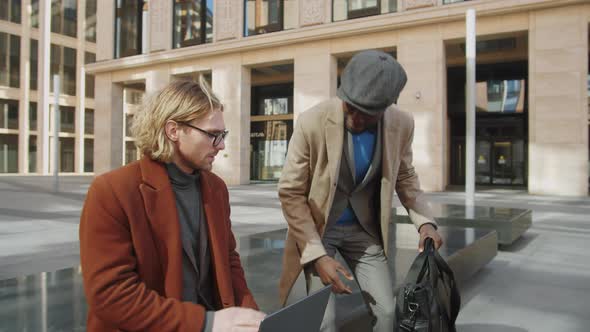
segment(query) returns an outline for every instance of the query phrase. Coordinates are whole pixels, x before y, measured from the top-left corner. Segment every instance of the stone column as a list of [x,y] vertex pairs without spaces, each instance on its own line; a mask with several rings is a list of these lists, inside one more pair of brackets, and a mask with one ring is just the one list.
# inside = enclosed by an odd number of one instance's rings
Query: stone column
[[248,184],[250,180],[250,112],[251,78],[250,69],[242,66],[240,55],[230,58],[224,58],[222,62],[214,65],[212,69],[212,88],[224,105],[224,116],[226,127],[229,132],[225,142],[225,150],[219,153],[214,164],[214,172],[222,177],[228,185]]
[[149,50],[152,52],[168,50],[172,48],[173,10],[173,1],[165,0],[150,0],[149,3],[150,45]]
[[106,172],[123,165],[123,146],[124,142],[123,123],[123,85],[111,82],[111,74],[106,74],[97,74],[95,77],[95,121],[94,125],[95,137],[100,140],[100,144],[95,144],[94,153],[94,172],[96,176]]
[[244,13],[244,1],[226,0],[214,0],[214,18],[213,22],[214,38],[214,42],[219,41],[235,39],[239,39],[243,37]]
[[420,178],[422,189],[430,191],[443,191],[447,183],[448,163],[446,163],[448,142],[442,138],[447,137],[446,82],[446,68],[444,46],[441,33],[436,26],[413,29],[401,32],[397,52],[399,61],[407,73],[408,81],[398,101],[398,105],[402,110],[409,111],[414,117],[415,125],[413,147],[413,163]]
[[584,196],[588,195],[588,104],[587,96],[588,54],[588,23],[583,11],[576,7],[564,7],[530,13],[529,48],[529,174],[528,180],[529,192],[535,194],[567,195]]
[[297,120],[298,115],[318,103],[336,96],[337,82],[337,59],[330,54],[329,44],[325,43],[309,47],[301,48],[296,52],[294,62],[294,121]]
[[21,29],[20,52],[20,83],[19,118],[19,134],[18,157],[18,173],[25,174],[29,172],[29,128],[30,76],[30,35],[31,31],[30,24],[30,15],[27,9],[30,5],[30,0],[25,0],[21,2]]
[[85,100],[85,39],[86,11],[85,0],[77,0],[77,38],[76,61],[76,97],[75,120],[75,150],[74,154],[75,160],[75,173],[80,173],[84,172],[84,144]]
[[51,101],[49,97],[50,81],[50,59],[51,29],[51,2],[48,0],[39,0],[39,23],[38,56],[38,89],[37,124],[37,172],[44,175],[48,175],[50,170],[49,141],[49,105]]
[[115,9],[116,11],[115,1],[97,1],[97,11],[96,15],[97,19],[97,32],[96,41],[97,49],[96,60],[99,61],[114,59],[115,41]]

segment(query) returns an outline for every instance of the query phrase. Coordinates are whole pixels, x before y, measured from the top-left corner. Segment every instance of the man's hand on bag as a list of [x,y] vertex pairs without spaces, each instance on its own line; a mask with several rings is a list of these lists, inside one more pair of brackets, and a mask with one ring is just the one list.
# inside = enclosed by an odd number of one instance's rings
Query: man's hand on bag
[[337,261],[331,257],[326,255],[319,258],[314,262],[314,266],[323,284],[325,285],[332,284],[332,292],[339,294],[345,293],[350,295],[353,291],[347,286],[343,282],[339,277],[339,273],[349,280],[353,280],[354,279],[350,273]]
[[419,245],[419,252],[422,252],[424,249],[424,243],[426,238],[431,238],[434,240],[435,248],[438,249],[443,243],[443,241],[441,237],[432,224],[428,223],[422,225],[419,229],[420,236]]
[[265,313],[248,308],[234,307],[229,308],[223,309],[215,312],[212,329],[213,332],[223,332],[227,331],[238,332],[257,332],[262,321],[265,317]]

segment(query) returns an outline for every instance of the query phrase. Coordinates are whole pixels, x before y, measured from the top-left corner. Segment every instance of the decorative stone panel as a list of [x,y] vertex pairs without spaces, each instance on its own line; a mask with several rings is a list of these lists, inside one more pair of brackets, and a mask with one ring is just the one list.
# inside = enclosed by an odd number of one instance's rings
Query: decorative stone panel
[[437,2],[437,0],[405,0],[405,4],[404,8],[407,10],[415,9],[419,8],[430,7],[436,6]]
[[325,19],[326,4],[326,0],[300,0],[300,13],[299,18],[300,26],[302,27],[324,23]]
[[240,1],[232,0],[215,0],[214,17],[214,29],[215,41],[217,41],[240,38],[241,29],[240,28],[242,20],[241,15],[243,6],[237,3]]
[[150,41],[149,48],[150,52],[156,51],[167,50],[171,48],[172,40],[171,42],[172,30],[172,1],[160,0],[152,0],[149,2],[150,28]]

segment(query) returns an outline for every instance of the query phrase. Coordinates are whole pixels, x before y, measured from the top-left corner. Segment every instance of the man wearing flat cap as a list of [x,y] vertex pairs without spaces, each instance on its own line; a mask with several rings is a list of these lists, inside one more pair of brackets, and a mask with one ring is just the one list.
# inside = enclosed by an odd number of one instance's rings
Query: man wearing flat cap
[[[300,115],[290,142],[286,161],[279,183],[279,195],[284,215],[289,225],[283,260],[283,271],[280,282],[280,300],[284,305],[300,272],[305,271],[308,291],[324,284],[331,284],[334,293],[350,293],[351,289],[340,279],[340,274],[350,280],[356,280],[373,316],[373,331],[393,331],[394,301],[392,279],[387,265],[388,245],[388,233],[394,189],[420,234],[419,249],[423,248],[425,237],[433,238],[437,249],[442,243],[428,204],[424,199],[412,162],[412,142],[414,131],[414,122],[411,115],[398,109],[395,104],[407,80],[406,72],[393,57],[383,52],[371,50],[358,53],[351,59],[341,75],[341,84],[337,92],[338,97],[320,103]],[[354,278],[334,257],[336,252],[340,253],[354,274]]]

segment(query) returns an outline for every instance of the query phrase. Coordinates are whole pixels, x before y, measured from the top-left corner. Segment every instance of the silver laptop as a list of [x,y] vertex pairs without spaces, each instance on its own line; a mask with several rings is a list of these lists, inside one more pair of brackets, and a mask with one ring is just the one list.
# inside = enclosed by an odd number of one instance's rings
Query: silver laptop
[[331,293],[331,286],[329,285],[316,292],[311,294],[304,298],[267,316],[260,325],[259,332],[313,332],[320,331],[321,325],[329,298]]

